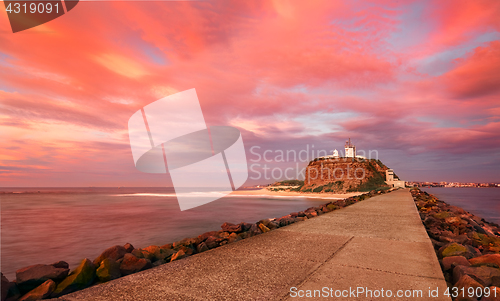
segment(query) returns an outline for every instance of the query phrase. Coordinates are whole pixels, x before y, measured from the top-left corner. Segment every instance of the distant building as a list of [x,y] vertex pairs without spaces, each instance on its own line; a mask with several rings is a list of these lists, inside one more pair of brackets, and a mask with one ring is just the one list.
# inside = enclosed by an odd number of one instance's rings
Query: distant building
[[399,178],[395,177],[394,172],[392,169],[388,169],[387,171],[386,169],[386,183],[390,186],[394,187],[398,187],[405,188],[405,181],[400,180]]
[[336,150],[334,150],[332,155],[329,155],[321,157],[320,158],[328,159],[339,158],[339,155],[338,150],[334,149]]
[[[345,145],[345,157],[348,158],[353,158],[366,159],[366,157],[358,155],[356,155],[356,148],[351,142],[350,137],[349,139]],[[339,158],[339,151],[336,149],[335,148],[332,155],[329,155],[321,157],[319,158],[330,159],[335,158]]]
[[351,142],[350,137],[348,141],[346,141],[345,148],[345,157],[348,158],[355,158],[356,156],[356,148]]
[[394,181],[394,171],[392,169],[388,169],[387,171],[386,169],[386,181]]

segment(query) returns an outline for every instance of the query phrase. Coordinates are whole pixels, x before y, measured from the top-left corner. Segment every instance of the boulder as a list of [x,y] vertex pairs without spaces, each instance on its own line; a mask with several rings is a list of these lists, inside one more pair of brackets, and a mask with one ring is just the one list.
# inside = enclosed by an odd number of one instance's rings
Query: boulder
[[442,236],[448,237],[454,239],[456,238],[456,235],[451,231],[445,230],[443,231],[439,231],[439,235]]
[[189,247],[188,247],[182,246],[184,247],[179,248],[179,250],[174,250],[174,255],[175,253],[175,251],[183,250],[185,254],[189,256],[189,255],[193,255],[195,252],[195,250]]
[[291,217],[284,217],[286,218],[281,218],[279,221],[279,226],[282,227],[295,223],[295,219]]
[[160,246],[161,248],[166,249],[171,249],[173,248],[173,244],[171,243],[170,243]]
[[486,255],[485,255],[469,259],[469,261],[471,265],[480,265],[495,264],[500,267],[500,254],[488,254]]
[[152,267],[151,261],[148,259],[142,258],[138,258],[130,253],[126,253],[120,265],[120,271],[122,275],[127,275],[141,271]]
[[122,246],[116,245],[107,249],[100,255],[94,260],[94,265],[98,267],[104,259],[108,258],[113,260],[116,261],[124,257],[124,255],[128,253],[126,249]]
[[472,277],[478,281],[481,285],[486,286],[490,286],[492,283],[492,277],[500,277],[500,270],[498,269],[484,266],[476,267],[469,267],[458,265],[453,270],[453,277],[454,283],[461,279],[464,275],[468,275]]
[[193,247],[202,241],[198,238],[185,238],[181,240],[173,243],[173,248],[176,249],[177,249],[182,246],[191,247]]
[[209,250],[208,246],[204,243],[206,242],[204,242],[200,243],[197,247],[197,249],[198,253],[199,253]]
[[155,261],[157,259],[155,256],[156,253],[159,253],[161,248],[158,246],[157,246],[151,245],[153,246],[149,246],[143,249],[142,250],[143,253],[145,258],[151,260],[151,261]]
[[277,229],[279,227],[279,223],[274,221],[272,221],[269,219],[262,219],[264,220],[260,220],[258,223],[262,224],[271,230]]
[[468,275],[463,275],[456,283],[454,286],[460,289],[462,288],[466,289],[465,290],[466,293],[469,287],[478,288],[484,288],[484,286],[482,285],[477,281]]
[[465,257],[461,256],[451,256],[443,258],[442,262],[443,268],[445,271],[454,268],[454,267],[459,265],[466,266],[470,266],[470,264],[468,260]]
[[315,211],[306,211],[306,217],[308,218],[312,218],[318,216],[317,212]]
[[467,245],[470,240],[469,239],[467,235],[463,234],[461,235],[459,235],[455,237],[455,241],[458,243],[463,245]]
[[156,267],[166,263],[166,261],[161,259],[160,260],[156,260],[156,261],[152,263],[152,267]]
[[95,265],[90,260],[86,258],[81,263],[77,268],[73,271],[60,283],[59,283],[54,291],[51,295],[52,297],[56,297],[78,290],[85,288],[91,285],[95,279],[96,269]]
[[225,239],[229,238],[230,233],[228,232],[219,232],[218,235],[219,238]]
[[234,232],[238,233],[242,231],[243,231],[242,226],[241,224],[236,225],[231,223],[225,222],[225,223],[221,225],[221,227],[222,231],[227,232],[234,233]]
[[131,253],[134,248],[132,244],[128,243],[127,242],[124,246],[124,247],[126,251],[126,252]]
[[434,214],[433,213],[433,217],[437,219],[444,220],[447,218],[448,218],[453,216],[450,212],[442,211]]
[[202,234],[198,236],[198,238],[200,242],[204,241],[208,238],[212,236],[217,236],[218,232],[219,231],[209,231],[211,232],[207,232]]
[[142,254],[143,254],[143,258],[147,259],[148,260],[153,261],[155,260],[154,256],[155,255],[144,250],[141,250]]
[[4,285],[2,282],[2,291],[5,289],[7,292],[5,301],[11,301],[18,300],[21,296],[21,294],[15,281],[12,282],[8,282],[4,289]]
[[248,238],[249,236],[249,232],[242,232],[237,235],[242,239]]
[[7,278],[1,272],[1,281],[0,286],[1,292],[1,296],[0,300],[3,301],[6,299],[8,293],[9,287],[9,282]]
[[259,226],[256,224],[252,224],[250,231],[249,229],[250,236],[253,236],[263,233]]
[[456,243],[453,243],[443,247],[443,250],[441,250],[441,255],[444,259],[444,257],[455,256],[464,256],[468,254],[466,253],[469,253],[468,249],[464,246],[460,244]]
[[490,288],[489,295],[490,296],[486,297],[486,293],[481,300],[482,301],[500,301],[500,288],[495,286],[488,287]]
[[469,252],[465,257],[469,259],[475,257],[481,256],[482,255],[480,251],[476,248],[470,245],[465,245]]
[[485,220],[483,218],[473,215],[472,215],[471,219],[475,221],[476,223],[481,224],[483,224],[481,223]]
[[208,248],[211,249],[215,248],[219,246],[220,240],[219,238],[214,236],[211,236],[207,238],[204,243],[205,243]]
[[461,208],[456,206],[450,205],[450,207],[449,207],[451,211],[455,213],[460,215],[462,214],[466,214],[466,212]]
[[479,225],[475,222],[473,220],[469,219],[469,223],[474,229],[478,234],[486,235],[487,237],[487,232]]
[[50,265],[57,268],[69,269],[69,264],[67,262],[63,261],[59,261]]
[[451,238],[444,236],[438,236],[438,240],[441,242],[446,243],[451,243],[455,242],[455,240]]
[[130,253],[138,258],[145,258],[144,255],[143,251],[139,249],[135,249],[130,252]]
[[19,301],[34,301],[42,299],[49,297],[56,287],[56,283],[52,280],[49,279],[43,283],[39,286],[32,290],[27,293],[20,298]]
[[96,272],[96,275],[100,282],[106,282],[121,277],[120,266],[121,264],[109,258],[107,258],[102,261],[100,266],[99,267]]
[[164,260],[167,262],[169,261],[172,255],[176,253],[176,251],[172,249],[168,249],[160,248],[155,254],[156,261],[157,260]]
[[454,217],[451,217],[445,218],[445,222],[448,224],[454,224],[459,225],[462,221],[460,217],[452,216]]
[[442,223],[441,222],[441,221],[431,216],[428,216],[423,222],[426,226],[431,228],[434,227],[440,227]]
[[431,242],[436,250],[437,249],[438,249],[446,245],[445,243],[438,241],[432,238],[430,238]]
[[251,228],[252,224],[250,223],[243,222],[239,224],[241,227],[243,232],[244,231],[249,231]]
[[234,233],[231,233],[228,239],[228,243],[236,242],[237,241],[241,240],[241,239],[240,235],[239,237],[237,233],[233,232]]
[[258,226],[263,233],[265,233],[271,230],[263,224],[261,223],[259,223]]
[[326,206],[326,207],[329,211],[333,211],[339,208],[334,204],[331,204],[331,203]]
[[500,253],[500,247],[489,246],[489,247],[484,250],[483,253],[484,254],[496,254]]
[[174,254],[171,258],[171,262],[177,260],[184,258],[188,256],[183,250],[179,250],[178,252]]
[[33,289],[50,279],[56,281],[64,279],[69,273],[69,269],[65,268],[58,268],[51,265],[37,264],[20,269],[16,271],[16,281],[18,286],[21,293],[25,293]]

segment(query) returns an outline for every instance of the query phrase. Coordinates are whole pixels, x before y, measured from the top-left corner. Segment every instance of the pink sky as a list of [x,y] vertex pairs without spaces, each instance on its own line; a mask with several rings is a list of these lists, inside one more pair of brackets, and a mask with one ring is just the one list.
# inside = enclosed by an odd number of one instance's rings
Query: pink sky
[[[147,104],[175,92],[195,88],[208,125],[234,125],[242,131],[249,161],[256,158],[249,151],[254,145],[263,150],[300,150],[313,145],[315,149],[341,149],[349,136],[361,150],[377,150],[380,159],[405,180],[430,181],[500,181],[500,1],[296,1],[117,2],[81,2],[69,13],[41,26],[12,34],[5,11],[0,17],[0,186],[169,186],[169,175],[145,174],[135,170],[128,139],[127,122],[132,114]],[[269,167],[295,166],[295,162],[268,162]],[[261,180],[249,180],[246,184],[265,183]]]

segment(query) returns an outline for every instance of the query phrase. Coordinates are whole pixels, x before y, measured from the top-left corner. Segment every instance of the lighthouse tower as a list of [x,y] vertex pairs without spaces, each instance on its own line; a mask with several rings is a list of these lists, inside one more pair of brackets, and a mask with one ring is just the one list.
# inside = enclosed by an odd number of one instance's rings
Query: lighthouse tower
[[345,157],[350,158],[355,158],[356,156],[356,148],[351,142],[350,137],[348,141],[346,141],[345,148]]

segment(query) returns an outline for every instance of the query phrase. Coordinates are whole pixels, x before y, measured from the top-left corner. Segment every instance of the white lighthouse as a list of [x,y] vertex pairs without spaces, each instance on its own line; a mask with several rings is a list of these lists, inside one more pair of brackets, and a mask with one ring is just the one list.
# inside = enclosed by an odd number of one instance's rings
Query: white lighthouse
[[345,148],[345,157],[350,158],[355,158],[356,156],[356,148],[351,142],[350,137],[348,141],[346,141]]

